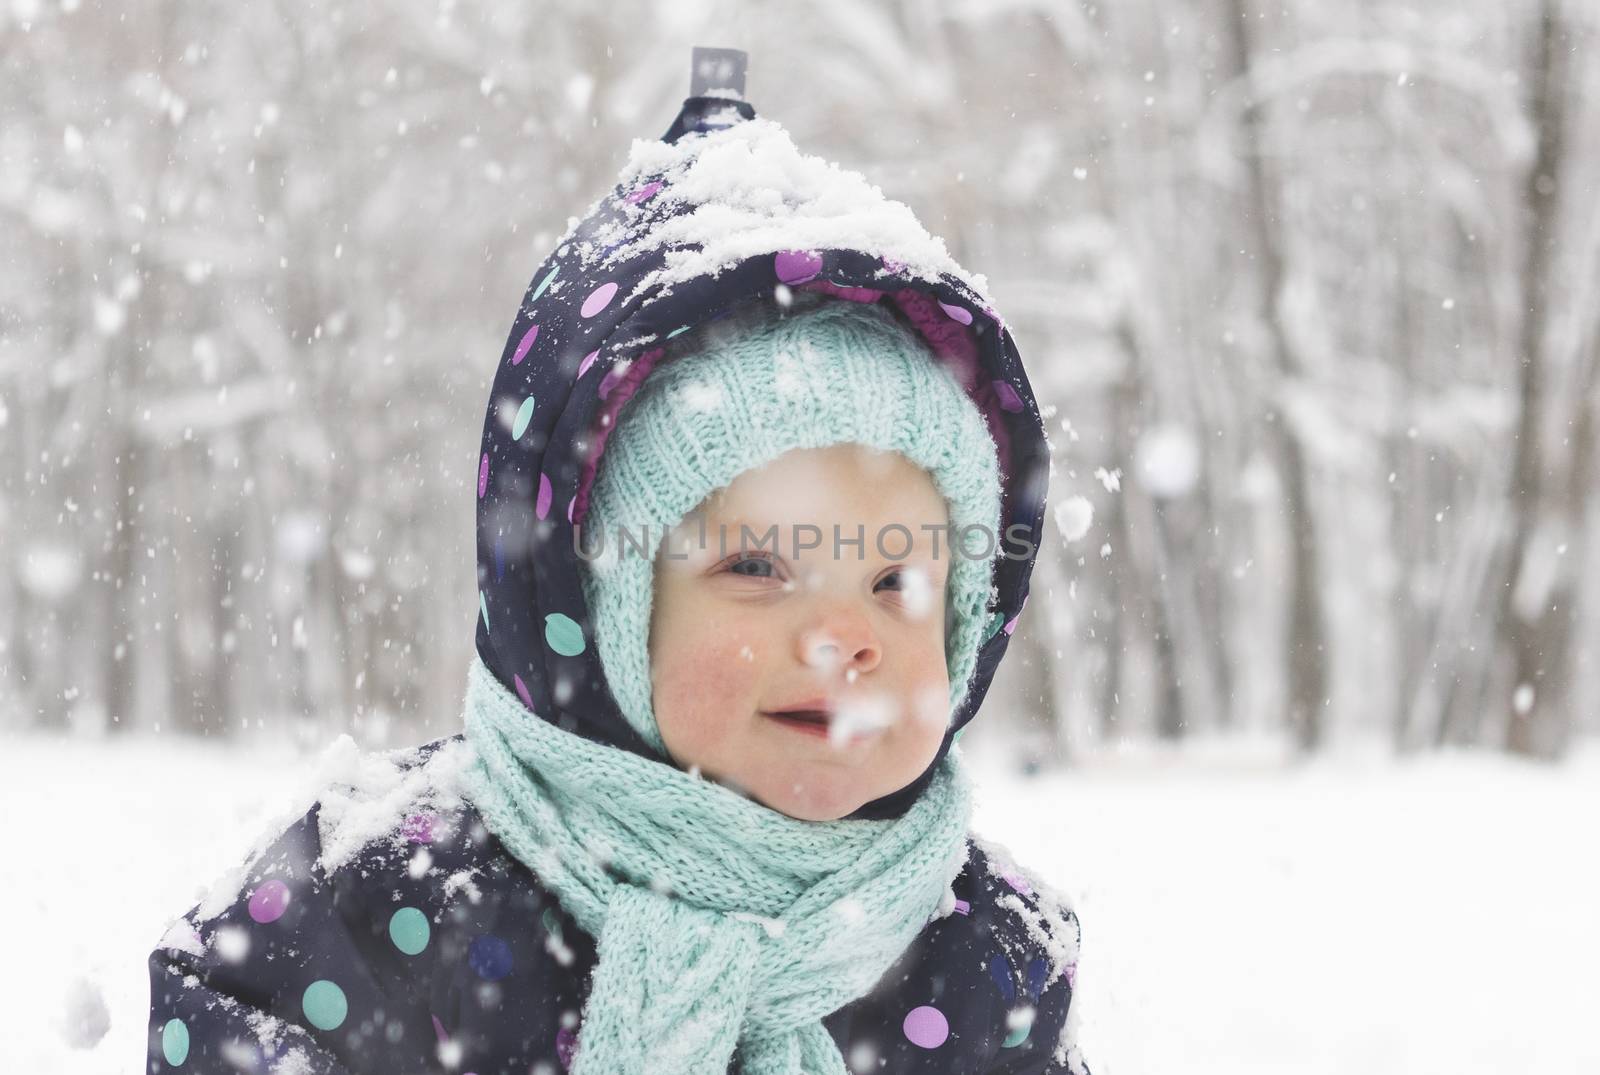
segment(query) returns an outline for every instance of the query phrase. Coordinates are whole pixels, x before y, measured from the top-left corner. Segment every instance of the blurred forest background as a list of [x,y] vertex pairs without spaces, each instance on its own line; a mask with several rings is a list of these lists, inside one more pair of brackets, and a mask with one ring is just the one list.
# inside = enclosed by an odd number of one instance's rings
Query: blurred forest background
[[472,478],[488,384],[531,271],[569,221],[608,188],[633,139],[660,137],[685,93],[692,44],[749,50],[748,98],[808,150],[864,173],[945,239],[956,260],[986,276],[1027,360],[1055,445],[1054,504],[1083,496],[1095,509],[1087,534],[1043,549],[1030,602],[979,729],[1041,765],[1120,743],[1244,738],[1308,752],[1372,743],[1401,752],[1470,743],[1548,759],[1600,727],[1600,507],[1594,503],[1600,349],[1600,5],[1591,0],[1287,0],[1224,0],[574,3],[401,0],[386,5],[8,0],[0,8],[0,731],[165,732],[319,743],[346,729],[367,745],[408,743],[455,730],[476,613]]

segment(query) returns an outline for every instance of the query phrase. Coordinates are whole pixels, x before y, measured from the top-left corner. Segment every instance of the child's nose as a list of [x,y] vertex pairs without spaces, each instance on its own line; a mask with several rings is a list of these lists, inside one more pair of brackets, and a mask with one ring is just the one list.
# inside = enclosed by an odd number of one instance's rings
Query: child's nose
[[859,611],[836,608],[822,613],[816,622],[801,632],[798,642],[800,660],[807,665],[830,671],[843,667],[859,672],[871,671],[882,660],[882,645],[866,616]]

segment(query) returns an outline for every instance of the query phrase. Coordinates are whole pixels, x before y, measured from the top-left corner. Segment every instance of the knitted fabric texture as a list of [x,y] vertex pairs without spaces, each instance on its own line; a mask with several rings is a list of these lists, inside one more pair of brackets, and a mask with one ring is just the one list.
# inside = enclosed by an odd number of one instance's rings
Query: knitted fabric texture
[[477,657],[470,670],[463,722],[474,756],[461,778],[486,825],[551,890],[582,928],[598,939],[598,961],[580,1029],[572,1075],[699,1075],[726,1071],[736,1052],[744,1075],[849,1075],[844,1061],[821,1019],[871,989],[934,915],[964,860],[972,793],[958,752],[947,754],[926,790],[900,819],[799,821],[669,764],[593,742],[534,717]]
[[815,305],[785,314],[757,304],[705,327],[705,334],[678,346],[695,348],[661,363],[621,411],[599,463],[581,544],[587,551],[583,586],[606,679],[624,717],[662,757],[668,756],[652,709],[649,646],[655,552],[666,534],[711,493],[791,450],[855,443],[900,454],[929,473],[949,510],[950,529],[940,536],[939,555],[951,557],[945,592],[945,645],[951,713],[958,709],[976,665],[987,610],[1000,527],[1000,475],[996,449],[981,411],[921,341],[884,307],[820,298]]

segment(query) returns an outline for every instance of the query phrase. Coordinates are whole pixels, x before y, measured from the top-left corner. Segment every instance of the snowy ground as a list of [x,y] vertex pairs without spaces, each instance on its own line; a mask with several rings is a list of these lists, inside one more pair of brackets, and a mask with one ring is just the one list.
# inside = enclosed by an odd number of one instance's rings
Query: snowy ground
[[[1068,774],[1023,781],[974,751],[980,782],[977,827],[1074,899],[1086,929],[1080,982],[1084,1046],[1099,1075],[1199,1075],[1203,1073],[1592,1073],[1600,1071],[1600,1038],[1592,1030],[1600,999],[1600,861],[1593,829],[1600,816],[1600,749],[1553,770],[1495,757],[1460,755],[1408,763],[1332,761],[1290,771],[1234,753],[1106,758]],[[7,969],[0,984],[8,1031],[0,1036],[0,1072],[123,1073],[141,1070],[148,996],[144,959],[166,925],[247,849],[261,828],[306,784],[312,764],[287,753],[242,755],[159,738],[110,745],[25,738],[0,741],[6,775],[0,802],[9,837],[0,895]],[[91,1046],[97,1018],[110,1028]]]

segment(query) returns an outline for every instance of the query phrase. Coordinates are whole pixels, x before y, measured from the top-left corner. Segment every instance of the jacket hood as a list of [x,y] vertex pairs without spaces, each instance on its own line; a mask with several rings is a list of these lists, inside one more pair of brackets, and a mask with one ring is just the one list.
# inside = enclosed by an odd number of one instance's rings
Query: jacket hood
[[581,584],[578,539],[597,462],[616,414],[666,352],[667,341],[746,302],[814,290],[843,301],[884,301],[918,329],[979,405],[999,449],[1002,479],[1001,522],[988,619],[974,677],[933,762],[906,788],[861,806],[850,818],[900,817],[931,780],[935,768],[979,709],[1024,605],[1041,533],[1049,474],[1048,446],[1038,408],[1011,334],[987,297],[984,277],[965,272],[902,204],[888,199],[859,175],[799,151],[782,128],[739,99],[691,96],[661,141],[636,140],[616,185],[572,225],[535,272],[513,320],[491,388],[476,474],[479,607],[475,649],[485,664],[536,716],[603,744],[660,759],[623,717],[606,682]]

